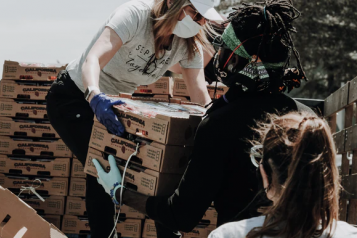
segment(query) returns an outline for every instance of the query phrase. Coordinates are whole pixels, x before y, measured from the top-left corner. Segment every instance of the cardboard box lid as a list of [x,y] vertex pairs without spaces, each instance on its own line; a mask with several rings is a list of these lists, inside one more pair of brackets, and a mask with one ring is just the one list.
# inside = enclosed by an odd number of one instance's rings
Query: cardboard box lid
[[[65,238],[66,236],[53,225],[45,221],[44,219],[37,215],[36,211],[22,201],[15,195],[8,190],[0,186],[1,207],[0,212],[0,221],[4,220],[7,216],[11,216],[8,222],[0,227],[2,238],[12,238],[16,237],[29,238]],[[19,234],[23,234],[22,236]]]

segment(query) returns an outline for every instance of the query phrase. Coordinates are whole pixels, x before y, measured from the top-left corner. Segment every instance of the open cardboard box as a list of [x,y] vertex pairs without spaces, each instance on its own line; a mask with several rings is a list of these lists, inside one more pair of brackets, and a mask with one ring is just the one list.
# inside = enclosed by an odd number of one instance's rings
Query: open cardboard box
[[[151,196],[171,195],[177,187],[182,176],[181,175],[160,173],[131,163],[130,162],[125,175],[125,186],[129,189],[136,190],[137,192]],[[110,169],[108,158],[108,154],[89,148],[86,162],[85,167],[85,172],[90,175],[97,177],[97,171],[91,159],[97,159],[107,173]],[[116,157],[117,164],[121,172],[123,171],[126,161]]]
[[172,95],[173,85],[173,78],[169,77],[161,77],[161,78],[152,84],[148,85],[146,85],[138,86],[134,93],[143,94],[161,94]]
[[[66,210],[65,214],[68,215],[83,216],[87,216],[85,201],[85,198],[68,196],[67,199],[66,206]],[[121,208],[121,212],[120,217],[123,218],[145,219],[145,215],[132,208],[125,205],[124,204]]]
[[46,121],[38,120],[29,120],[15,119],[8,117],[0,117],[0,135],[16,136],[29,137],[55,138],[61,138],[50,123],[43,123]]
[[50,223],[51,223],[57,227],[61,227],[62,216],[60,215],[52,215],[42,214],[44,215],[40,215],[43,219]]
[[[164,173],[168,173],[183,174],[187,166],[193,147],[189,146],[176,146],[166,145],[156,142],[151,142],[147,140],[139,146],[138,155],[132,158],[132,162],[153,170]],[[110,134],[102,124],[95,120],[90,141],[89,146],[102,152],[106,152],[122,159],[127,160],[132,153],[136,150],[136,143],[126,139]]]
[[0,173],[6,173],[20,175],[31,175],[46,176],[69,177],[70,169],[70,158],[35,158],[13,157],[4,155],[0,155]]
[[72,153],[69,149],[61,139],[45,140],[47,139],[37,139],[17,138],[6,136],[0,136],[0,154],[27,156],[35,156],[58,157],[72,157]]
[[149,219],[145,219],[143,231],[142,238],[156,238],[157,236],[156,228],[154,220]]
[[81,162],[75,157],[74,157],[72,161],[72,165],[71,172],[70,176],[72,177],[81,178],[86,178],[86,174],[84,172],[84,168]]
[[29,80],[48,81],[52,81],[56,79],[59,72],[65,69],[67,65],[53,64],[31,63],[9,61],[5,60],[3,67],[3,72],[2,79],[23,80]]
[[[0,186],[2,186],[17,192],[18,194],[22,187],[28,187],[32,186],[36,188],[36,192],[42,195],[52,195],[67,196],[68,190],[68,178],[54,177],[48,177],[26,176],[16,176],[10,175],[0,174]],[[42,180],[40,186],[39,183],[36,179]]]
[[20,196],[21,199],[30,206],[37,211],[38,214],[55,215],[63,215],[64,213],[65,197],[63,196],[49,196],[45,195],[41,196],[46,200],[43,202],[35,195],[30,195],[23,193]]
[[[128,110],[122,109],[122,106],[114,106],[114,112],[125,128],[126,132],[164,144],[175,145],[181,145],[192,146],[194,143],[194,136],[197,128],[202,119],[203,114],[200,110],[200,114],[194,115],[188,115],[188,118],[164,115],[159,113],[154,117],[149,117],[138,114]],[[184,107],[190,107],[188,104]],[[126,102],[129,102],[127,98]],[[180,106],[179,104],[174,106]]]
[[30,207],[19,198],[8,190],[0,186],[0,196],[1,200],[0,209],[0,221],[8,220],[0,226],[0,230],[1,238],[58,238],[65,238],[66,236],[52,224],[47,222],[37,214],[35,210]]
[[47,113],[46,106],[43,102],[37,101],[32,101],[9,99],[0,98],[0,116],[14,117],[23,118],[30,119],[28,118],[41,119],[47,119]]
[[1,98],[22,99],[41,100],[45,100],[45,98],[50,88],[50,85],[46,84],[46,86],[42,85],[44,84],[36,83],[30,83],[19,82],[12,80],[4,80],[4,79],[0,81],[0,96]]
[[[88,220],[86,217],[66,215],[64,215],[63,218],[62,227],[62,231],[66,233],[75,234],[88,234],[90,231]],[[122,237],[135,238],[140,238],[141,236],[141,232],[142,220],[136,219],[122,219],[120,218],[118,223],[116,227],[117,229],[117,233],[119,233],[121,238]]]
[[86,195],[86,179],[82,178],[76,178],[72,177],[70,180],[69,192],[69,196],[80,197],[85,197]]

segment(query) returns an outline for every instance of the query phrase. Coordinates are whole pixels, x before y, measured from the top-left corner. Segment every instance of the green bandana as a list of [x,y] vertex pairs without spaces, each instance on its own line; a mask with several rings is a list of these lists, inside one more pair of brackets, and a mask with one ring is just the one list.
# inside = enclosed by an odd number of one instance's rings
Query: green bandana
[[[225,30],[222,35],[222,38],[224,42],[235,54],[239,55],[239,56],[249,60],[249,62],[251,62],[253,58],[252,56],[248,54],[248,53],[242,44],[242,42],[237,38],[234,30],[231,23],[229,25]],[[266,68],[269,69],[274,69],[283,67],[285,64],[285,62],[275,63],[271,63],[263,62],[261,66]],[[240,45],[241,45],[235,52],[234,50]]]

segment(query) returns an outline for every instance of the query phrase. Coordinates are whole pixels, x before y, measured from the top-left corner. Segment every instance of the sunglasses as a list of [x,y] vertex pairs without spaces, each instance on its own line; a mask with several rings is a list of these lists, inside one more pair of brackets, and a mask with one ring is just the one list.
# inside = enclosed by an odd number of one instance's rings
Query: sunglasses
[[260,151],[262,150],[263,146],[264,145],[256,145],[252,147],[250,151],[250,155],[251,161],[254,166],[258,168],[260,163],[261,163],[261,161],[263,157],[262,153]]

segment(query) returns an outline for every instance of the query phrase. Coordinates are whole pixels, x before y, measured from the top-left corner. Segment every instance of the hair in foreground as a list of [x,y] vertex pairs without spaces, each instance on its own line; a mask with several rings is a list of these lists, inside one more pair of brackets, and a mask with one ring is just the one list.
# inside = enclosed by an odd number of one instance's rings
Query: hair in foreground
[[333,222],[338,220],[338,204],[340,184],[338,170],[335,161],[336,154],[335,147],[329,126],[324,120],[310,114],[289,113],[283,116],[270,116],[270,124],[261,123],[258,130],[263,146],[263,155],[262,164],[268,176],[270,185],[274,187],[277,202],[265,211],[266,218],[262,227],[256,227],[248,233],[247,238],[252,238],[264,236],[297,238],[304,237],[320,237],[325,229],[329,229],[329,237],[333,237],[334,229]]
[[[167,0],[155,0],[155,4],[152,10],[151,14],[153,18],[153,30],[155,41],[155,54],[157,58],[160,58],[160,53],[164,50],[163,46],[168,44],[173,31],[184,6],[193,5],[187,0],[177,0],[173,1],[172,5],[169,9],[167,5]],[[195,53],[199,53],[198,50],[198,44],[201,44],[203,48],[209,52],[213,50],[211,45],[206,36],[206,32],[211,35],[216,34],[209,24],[205,24],[200,32],[196,36],[186,39],[187,46],[188,50],[188,58],[193,59]]]

